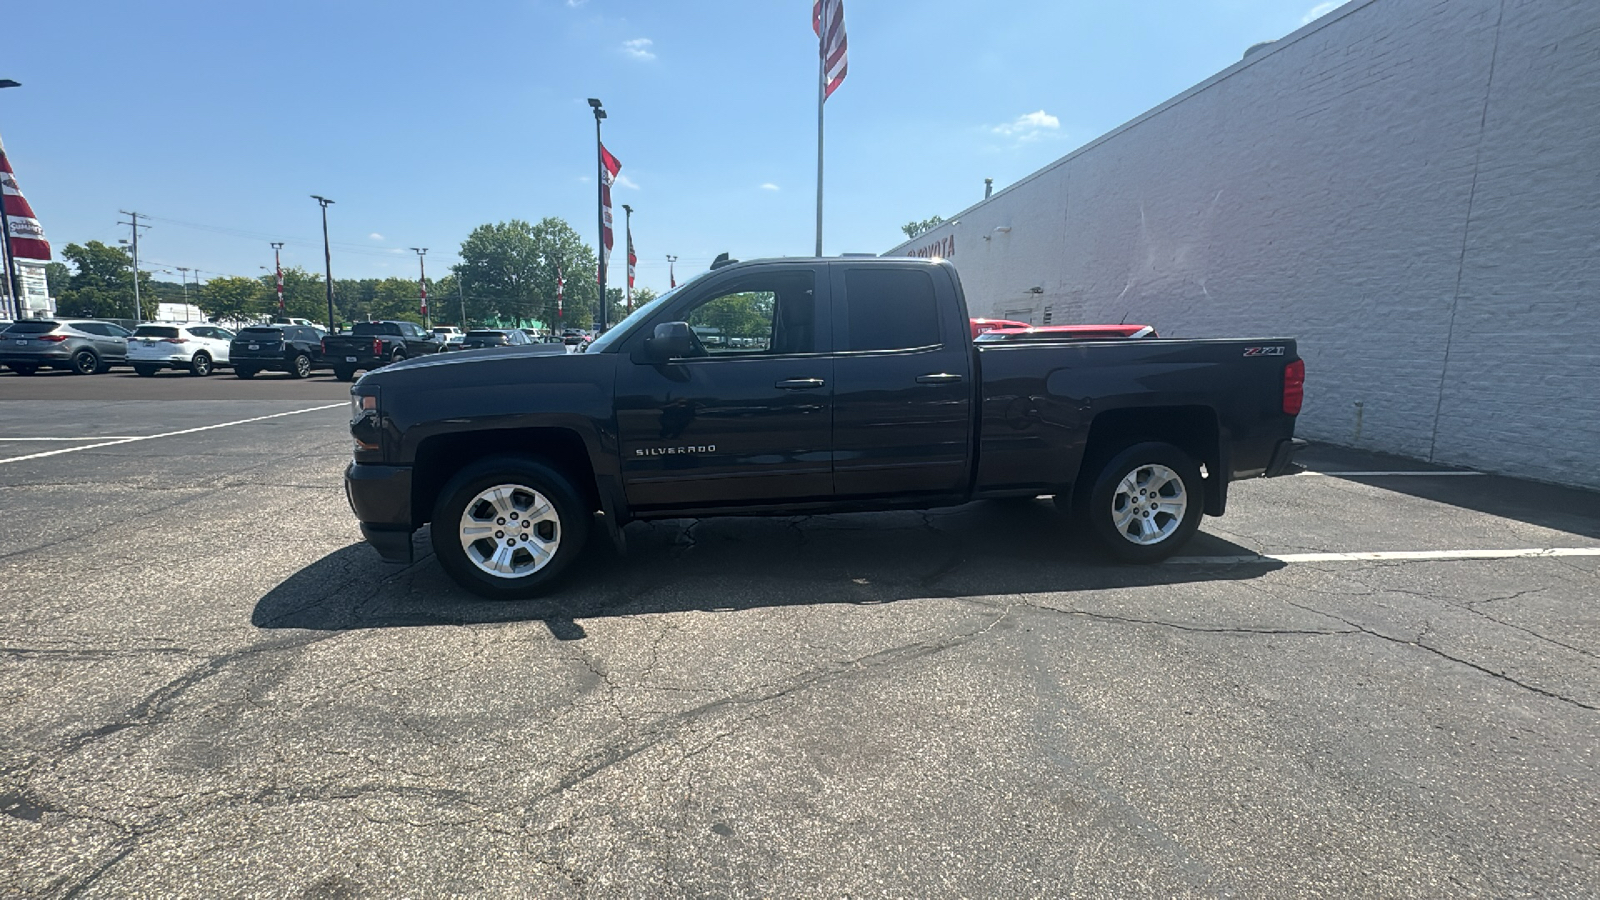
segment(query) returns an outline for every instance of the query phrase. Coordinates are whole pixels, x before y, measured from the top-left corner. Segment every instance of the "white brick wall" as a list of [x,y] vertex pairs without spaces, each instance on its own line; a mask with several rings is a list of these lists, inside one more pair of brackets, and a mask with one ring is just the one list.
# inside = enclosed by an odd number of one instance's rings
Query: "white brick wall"
[[1030,309],[1037,324],[1050,305],[1055,323],[1121,321],[1150,323],[1168,336],[1293,336],[1308,364],[1308,392],[1299,433],[1316,439],[1553,481],[1600,486],[1600,0],[1366,0],[1335,12],[953,218],[957,220],[888,252],[900,256],[949,239],[975,315]]

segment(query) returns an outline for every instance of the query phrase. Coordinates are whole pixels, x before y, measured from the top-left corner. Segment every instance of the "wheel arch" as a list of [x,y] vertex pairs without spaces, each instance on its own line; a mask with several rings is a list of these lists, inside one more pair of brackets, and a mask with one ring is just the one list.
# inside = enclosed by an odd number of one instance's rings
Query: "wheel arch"
[[441,490],[458,471],[479,460],[497,456],[514,456],[542,461],[566,476],[591,510],[601,509],[600,495],[588,448],[578,432],[558,427],[533,427],[527,428],[479,430],[441,434],[427,438],[418,445],[412,469],[412,522],[417,527],[429,520]]
[[1221,430],[1215,410],[1206,405],[1136,407],[1108,410],[1095,416],[1092,421],[1075,489],[1080,494],[1087,492],[1103,466],[1122,449],[1147,441],[1158,441],[1171,444],[1181,449],[1204,467],[1204,510],[1207,515],[1220,516],[1225,512],[1228,477],[1228,470]]

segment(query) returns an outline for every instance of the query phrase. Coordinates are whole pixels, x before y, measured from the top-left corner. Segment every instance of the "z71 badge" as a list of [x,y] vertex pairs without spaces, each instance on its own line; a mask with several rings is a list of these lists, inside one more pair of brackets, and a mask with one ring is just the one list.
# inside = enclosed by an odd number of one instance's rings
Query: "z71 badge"
[[1245,348],[1243,356],[1247,357],[1264,356],[1281,356],[1285,355],[1285,347],[1280,345],[1278,346],[1252,347]]

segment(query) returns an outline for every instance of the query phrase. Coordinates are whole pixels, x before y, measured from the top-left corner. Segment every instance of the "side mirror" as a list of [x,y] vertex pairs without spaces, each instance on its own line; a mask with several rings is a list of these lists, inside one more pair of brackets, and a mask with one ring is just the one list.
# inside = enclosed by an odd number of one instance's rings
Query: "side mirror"
[[669,322],[656,325],[650,340],[646,343],[646,351],[652,362],[664,363],[670,360],[689,356],[692,347],[693,335],[687,322]]

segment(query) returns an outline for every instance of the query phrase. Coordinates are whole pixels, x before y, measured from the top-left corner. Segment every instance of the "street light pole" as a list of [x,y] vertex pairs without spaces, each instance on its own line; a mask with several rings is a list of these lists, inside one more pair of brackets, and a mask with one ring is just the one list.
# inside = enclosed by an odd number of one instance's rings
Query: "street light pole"
[[182,280],[184,295],[185,317],[186,325],[190,319],[188,290],[187,289],[187,274],[191,269],[188,267],[177,267]]
[[335,202],[318,195],[311,195],[321,206],[325,253],[325,267],[328,329],[330,333],[337,333],[334,320],[333,291],[331,272],[331,251],[328,237],[327,216],[326,209]]
[[603,147],[601,140],[601,121],[607,117],[600,100],[590,97],[587,102],[592,108],[596,123],[597,195],[597,215],[599,226],[599,242],[597,249],[599,300],[599,321],[596,330],[603,333],[606,327],[607,311],[606,284],[607,268],[604,242],[605,236],[605,208],[604,201],[605,185]]
[[631,219],[632,207],[627,204],[621,204],[625,212],[625,246],[624,250],[625,268],[625,309],[631,313],[632,307],[632,295],[633,273],[631,234]]
[[281,257],[280,252],[285,242],[269,242],[274,249],[275,261],[276,290],[278,303],[278,313],[280,318],[286,318],[286,311],[284,297],[284,284],[281,266]]
[[417,253],[419,258],[419,269],[420,311],[423,318],[423,325],[425,329],[431,328],[428,308],[424,257],[429,248],[419,248],[413,247],[409,248]]

